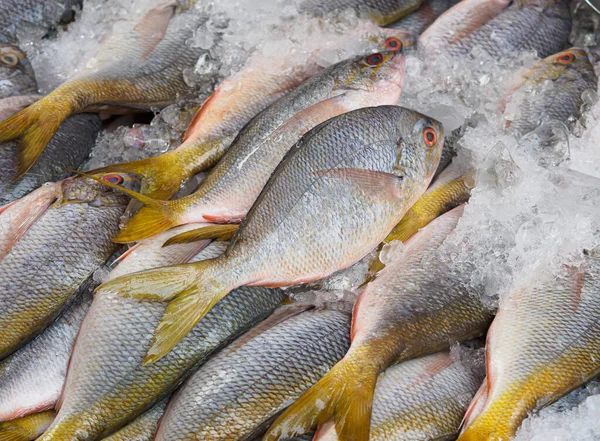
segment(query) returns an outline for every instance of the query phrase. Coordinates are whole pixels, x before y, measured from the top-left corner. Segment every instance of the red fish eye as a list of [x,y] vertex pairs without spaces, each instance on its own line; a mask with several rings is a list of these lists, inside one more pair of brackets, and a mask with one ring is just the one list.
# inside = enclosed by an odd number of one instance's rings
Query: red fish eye
[[123,181],[124,180],[122,176],[115,174],[111,175],[108,175],[103,178],[105,181],[111,183],[111,184],[120,185]]
[[437,139],[437,134],[434,129],[433,129],[429,127],[425,129],[424,134],[424,138],[426,145],[430,147],[434,145],[436,143]]
[[401,50],[402,48],[402,42],[398,39],[394,37],[390,37],[392,38],[388,38],[385,42],[385,44],[388,49],[395,50]]
[[558,58],[557,61],[562,64],[568,64],[572,62],[575,58],[573,54],[569,53],[564,55],[563,55]]
[[366,63],[371,66],[375,66],[380,64],[383,60],[383,56],[378,53],[374,53],[376,54],[369,55],[366,59]]

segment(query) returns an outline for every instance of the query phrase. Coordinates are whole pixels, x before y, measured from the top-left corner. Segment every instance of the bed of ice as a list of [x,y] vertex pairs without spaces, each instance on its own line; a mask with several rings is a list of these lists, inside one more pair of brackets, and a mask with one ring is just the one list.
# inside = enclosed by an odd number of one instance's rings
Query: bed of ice
[[[458,161],[468,161],[479,170],[477,186],[457,228],[444,246],[455,270],[470,270],[472,285],[485,285],[484,302],[494,309],[500,298],[514,288],[551,275],[580,250],[598,245],[600,202],[600,104],[595,93],[586,94],[586,115],[579,121],[572,121],[570,131],[562,127],[545,127],[543,131],[520,140],[504,132],[504,117],[499,108],[505,93],[536,60],[532,54],[523,54],[497,62],[480,54],[471,60],[436,59],[424,60],[408,52],[405,87],[400,104],[433,116],[444,123],[447,132],[468,122],[468,128],[460,143]],[[132,125],[127,116],[117,120],[101,135],[85,169],[159,154],[177,146],[197,104],[201,103],[215,83],[239,69],[252,53],[265,63],[283,53],[304,57],[320,45],[319,62],[324,66],[361,51],[360,47],[347,47],[344,52],[326,50],[333,40],[366,24],[349,14],[335,21],[299,18],[295,3],[282,0],[218,0],[202,2],[197,6],[198,30],[188,43],[205,49],[194,70],[186,73],[186,81],[199,85],[197,103],[177,104],[156,113],[150,124]],[[37,74],[39,86],[46,92],[83,69],[99,48],[102,37],[113,28],[128,27],[128,21],[155,5],[157,0],[86,0],[84,8],[67,28],[59,31],[55,38],[25,45]],[[517,438],[521,441],[590,441],[600,439],[600,385],[593,381],[526,420]],[[353,304],[367,270],[369,256],[356,265],[307,288],[289,288],[295,301]],[[600,41],[598,30],[600,17],[580,0],[574,4],[575,31],[571,39],[576,45],[593,45]],[[551,132],[556,140],[554,149],[541,150],[538,137],[546,137]]]

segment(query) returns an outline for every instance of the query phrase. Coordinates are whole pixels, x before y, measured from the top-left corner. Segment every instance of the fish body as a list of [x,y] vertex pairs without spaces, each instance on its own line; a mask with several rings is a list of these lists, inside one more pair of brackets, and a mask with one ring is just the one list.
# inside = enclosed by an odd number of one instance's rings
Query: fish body
[[39,187],[46,182],[53,182],[65,178],[71,174],[70,170],[77,169],[88,156],[102,127],[100,119],[96,114],[78,114],[70,117],[63,123],[51,140],[39,159],[29,171],[17,181],[13,182],[16,177],[18,150],[18,143],[10,142],[0,147],[0,206],[24,196]]
[[583,93],[587,90],[596,91],[598,81],[592,65],[585,50],[577,48],[571,48],[546,58],[526,74],[520,90],[524,95],[522,101],[518,103],[516,115],[507,122],[509,129],[522,135],[527,134],[545,122],[557,121],[563,123],[567,123],[569,119],[581,116],[581,110],[583,103]]
[[103,439],[103,441],[154,441],[159,422],[163,414],[169,398],[166,398],[141,415],[126,426],[113,434]]
[[[404,362],[390,367],[379,376],[374,394],[373,411],[371,419],[370,441],[437,441],[455,439],[470,400],[476,393],[483,376],[483,372],[453,359],[449,352],[441,352]],[[338,441],[335,425],[328,422],[320,428],[315,437],[315,441]]]
[[111,239],[117,231],[119,218],[125,209],[127,198],[94,182],[80,179],[68,179],[61,183],[62,191],[61,198],[52,204],[9,249],[0,262],[0,358],[4,358],[25,344],[55,320],[73,298],[79,286],[109,257],[116,248]]
[[351,9],[362,15],[365,15],[381,26],[387,25],[396,21],[416,10],[423,2],[423,0],[335,0],[324,2],[317,0],[302,0],[299,7],[300,11],[319,16],[334,13],[338,13],[347,9]]
[[597,356],[600,346],[600,331],[598,327],[600,312],[600,301],[598,295],[600,284],[600,258],[596,250],[588,251],[581,266],[563,268],[559,276],[511,292],[501,301],[498,313],[488,333],[486,349],[486,364],[487,378],[470,407],[460,441],[491,439],[502,441],[512,439],[524,418],[533,411],[553,402],[600,372],[600,363]]
[[405,249],[390,260],[375,280],[366,286],[354,308],[350,351],[334,368],[279,417],[267,433],[264,441],[272,441],[307,432],[330,420],[334,420],[336,431],[342,440],[368,441],[373,395],[378,375],[393,363],[407,360],[446,349],[455,342],[462,341],[484,333],[491,320],[491,315],[481,303],[477,293],[468,290],[468,275],[452,274],[437,250],[453,230],[462,214],[462,205],[433,221],[406,244]]
[[426,0],[419,8],[407,16],[399,20],[388,25],[388,28],[406,31],[413,36],[418,36],[422,33],[442,14],[461,0]]
[[214,357],[187,380],[170,402],[161,421],[156,440],[180,441],[202,439],[235,441],[250,440],[263,431],[266,426],[278,413],[289,405],[329,370],[347,352],[349,341],[350,315],[339,311],[323,310],[309,310],[286,318],[254,336],[244,335]]
[[274,170],[286,153],[302,135],[315,126],[330,118],[354,109],[383,104],[396,104],[402,88],[404,73],[404,57],[401,52],[392,51],[357,57],[343,61],[320,72],[256,116],[240,133],[226,154],[210,173],[193,195],[163,203],[158,202],[143,208],[125,227],[115,239],[120,242],[130,242],[155,234],[163,229],[190,222],[239,222],[251,207]]
[[0,100],[8,97],[35,94],[37,93],[37,82],[31,65],[24,52],[16,46],[8,44],[0,44]]

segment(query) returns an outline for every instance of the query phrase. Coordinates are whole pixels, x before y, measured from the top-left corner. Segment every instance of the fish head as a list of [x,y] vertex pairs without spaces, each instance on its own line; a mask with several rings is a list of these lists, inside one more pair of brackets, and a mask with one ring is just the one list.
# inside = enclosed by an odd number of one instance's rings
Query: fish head
[[444,129],[442,123],[432,118],[409,109],[404,108],[396,122],[395,133],[397,144],[397,158],[396,169],[399,175],[423,179],[429,182],[437,168],[443,147],[444,141]]
[[525,75],[529,84],[538,84],[548,80],[553,81],[557,80],[564,81],[572,81],[582,78],[591,81],[595,83],[596,79],[593,66],[587,52],[581,48],[573,47],[548,57],[543,60],[529,72]]
[[373,44],[374,51],[402,51],[415,45],[417,40],[416,36],[408,31],[404,30],[382,28],[376,27],[378,28],[367,36],[367,41]]
[[347,93],[353,91],[374,93],[385,96],[391,93],[398,99],[403,85],[405,64],[405,57],[401,48],[398,50],[386,51],[373,53],[363,56],[358,57],[339,63],[334,68],[331,73],[334,79],[334,91],[340,93]]
[[31,65],[25,53],[19,47],[9,44],[0,44],[0,77],[9,80],[18,75],[24,75],[32,81],[35,81],[35,76]]
[[[103,185],[98,181],[81,176],[76,176],[62,181],[61,189],[62,193],[60,200],[60,204],[73,203],[87,203],[93,206],[103,206],[122,205],[128,203],[129,197],[118,191]],[[106,179],[107,183],[112,181]]]

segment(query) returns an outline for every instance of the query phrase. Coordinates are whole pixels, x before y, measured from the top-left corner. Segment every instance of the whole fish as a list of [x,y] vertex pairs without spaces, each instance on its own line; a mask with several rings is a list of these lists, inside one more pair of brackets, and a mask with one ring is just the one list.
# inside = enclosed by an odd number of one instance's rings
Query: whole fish
[[286,153],[303,134],[319,124],[335,116],[358,108],[386,104],[397,104],[403,84],[405,58],[400,51],[388,51],[354,58],[340,62],[320,72],[256,116],[240,133],[227,153],[192,195],[171,201],[149,203],[145,197],[141,200],[147,204],[130,220],[114,240],[118,242],[131,242],[151,236],[165,229],[191,222],[239,222],[249,210],[269,178]]
[[52,1],[40,0],[2,0],[0,3],[0,43],[15,43],[23,35],[31,36],[33,32],[40,38],[46,36],[50,30],[59,24],[67,23],[73,20],[76,10],[82,7],[82,0],[56,0]]
[[261,433],[275,416],[292,403],[307,389],[326,373],[347,352],[349,341],[350,315],[339,311],[321,310],[306,310],[306,306],[293,305],[288,308],[287,318],[284,310],[274,314],[273,323],[259,325],[260,331],[251,330],[209,361],[186,381],[170,402],[161,421],[155,441],[178,441],[203,439],[215,441],[250,440]]
[[531,412],[554,401],[600,373],[600,361],[597,356],[600,349],[600,330],[597,325],[600,318],[600,300],[597,293],[600,288],[600,256],[596,250],[584,253],[584,261],[580,266],[563,268],[563,272],[554,279],[545,280],[532,286],[514,290],[501,300],[500,307],[487,336],[486,355],[487,378],[471,404],[460,441],[491,439],[503,441],[512,439],[524,418]]
[[[257,51],[247,60],[242,68],[220,84],[212,95],[205,101],[188,128],[182,144],[173,151],[154,157],[126,163],[107,166],[92,172],[133,174],[142,181],[141,193],[152,198],[166,200],[174,196],[183,182],[199,172],[215,165],[229,147],[240,130],[256,115],[322,69],[317,60],[322,50],[322,46],[309,39],[286,55],[276,51]],[[350,48],[361,47],[365,53],[386,50],[399,50],[406,32],[382,29],[372,24],[361,24],[355,29],[350,30],[342,35],[327,33],[328,46],[334,53],[346,53]],[[350,57],[356,54],[350,49]]]
[[[479,47],[491,56],[497,59],[524,51],[535,51],[539,57],[547,57],[563,49],[567,42],[571,28],[571,17],[567,0],[518,0],[509,5],[506,0],[497,1],[483,0],[463,0],[440,16],[419,39],[419,44],[426,52],[439,51],[451,57],[468,55],[475,47]],[[449,26],[458,22],[458,29]]]
[[366,16],[381,26],[385,26],[398,20],[415,10],[423,3],[423,0],[332,0],[325,2],[317,0],[301,0],[299,7],[300,12],[307,12],[313,15],[322,15],[334,13],[338,13],[347,9],[351,9],[362,15]]
[[[435,354],[400,363],[389,368],[379,376],[374,394],[373,411],[371,419],[370,441],[437,441],[455,439],[458,434],[461,423],[469,402],[477,391],[484,373],[454,360],[448,352],[440,352]],[[315,437],[315,441],[338,441],[334,423],[327,423],[320,428]]]
[[115,32],[105,39],[99,53],[95,58],[96,64],[74,78],[69,80],[40,100],[0,124],[0,143],[19,138],[21,146],[17,176],[22,175],[33,165],[63,121],[70,115],[81,111],[94,104],[123,105],[148,109],[167,105],[191,93],[191,89],[184,80],[183,69],[194,67],[202,51],[188,43],[196,29],[197,14],[179,9],[176,1],[169,0],[151,9],[136,23],[129,23],[126,30]]
[[37,82],[32,68],[26,55],[21,49],[16,46],[8,44],[0,44],[0,99],[8,98],[13,96],[28,95],[37,93]]
[[555,121],[567,123],[569,118],[580,117],[583,103],[582,95],[587,90],[596,91],[598,81],[592,65],[585,50],[577,48],[571,48],[546,58],[530,71],[526,75],[519,89],[524,96],[522,101],[518,103],[517,113],[506,122],[510,130],[523,135],[532,131],[544,122]]
[[113,280],[104,285],[104,290],[121,295],[169,302],[146,359],[148,364],[160,360],[188,333],[217,302],[238,286],[287,286],[320,279],[361,259],[383,239],[426,189],[437,166],[443,144],[443,129],[440,123],[419,113],[396,106],[381,106],[355,110],[331,119],[308,132],[292,149],[275,171],[256,202],[242,223],[223,256],[202,262],[143,272]]
[[477,292],[468,289],[468,275],[452,273],[438,250],[446,238],[454,229],[464,209],[460,206],[432,222],[407,243],[403,252],[397,254],[375,280],[366,286],[354,308],[350,350],[334,368],[282,414],[268,430],[265,441],[272,441],[307,432],[319,425],[332,420],[340,440],[368,441],[373,396],[378,375],[393,363],[407,360],[448,348],[451,344],[472,338],[485,332],[492,316],[482,304]]
[[43,412],[37,413],[10,421],[4,422],[0,422],[0,440],[5,441],[33,441],[46,430],[53,420],[56,414],[55,410],[48,410]]
[[70,117],[61,125],[38,160],[27,173],[15,182],[17,167],[18,143],[13,141],[0,147],[0,205],[4,205],[24,196],[39,187],[46,182],[53,182],[65,178],[72,173],[68,170],[77,169],[88,156],[94,146],[96,138],[102,127],[100,119],[96,114],[78,114]]
[[73,298],[79,286],[112,254],[116,247],[111,239],[118,230],[119,217],[124,211],[128,198],[93,181],[79,178],[64,180],[61,184],[61,196],[29,228],[0,260],[0,359],[4,358],[25,344],[50,324],[64,309]]
[[92,288],[82,287],[80,295],[58,319],[43,332],[25,346],[0,362],[0,421],[16,419],[34,413],[54,408],[62,390],[69,360],[77,333],[92,300]]
[[462,0],[425,0],[419,8],[407,16],[395,22],[388,25],[389,28],[406,31],[413,36],[418,36],[424,32],[441,14]]
[[141,415],[126,426],[113,434],[103,439],[103,441],[154,441],[159,422],[163,414],[169,398],[166,398]]

